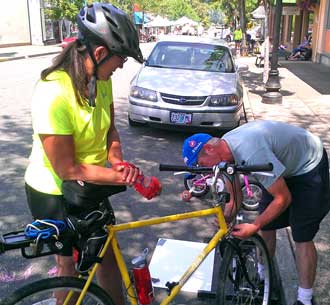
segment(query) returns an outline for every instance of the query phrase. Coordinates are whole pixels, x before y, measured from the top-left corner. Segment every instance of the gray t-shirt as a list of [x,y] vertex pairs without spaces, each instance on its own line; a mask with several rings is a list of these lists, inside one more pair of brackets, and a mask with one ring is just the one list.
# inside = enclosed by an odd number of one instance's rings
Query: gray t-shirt
[[323,151],[323,146],[320,138],[301,128],[280,122],[272,121],[254,121],[241,126],[227,133],[222,137],[229,146],[234,157],[236,164],[254,165],[272,163],[274,167],[273,170],[274,177],[259,175],[255,176],[265,188],[269,187],[281,176],[285,178],[301,175],[310,171],[317,166],[322,157]]

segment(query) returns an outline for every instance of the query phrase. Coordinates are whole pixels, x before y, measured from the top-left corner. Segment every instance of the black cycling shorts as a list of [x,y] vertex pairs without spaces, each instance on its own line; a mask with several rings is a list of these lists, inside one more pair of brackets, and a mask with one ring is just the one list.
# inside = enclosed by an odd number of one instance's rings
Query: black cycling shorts
[[[27,184],[25,184],[25,188],[26,192],[27,200],[31,213],[34,219],[53,219],[66,221],[66,216],[68,204],[63,195],[53,195],[45,193],[40,192],[36,190]],[[63,249],[57,254],[64,256],[72,256],[73,240],[71,239],[66,239]],[[111,205],[107,199],[107,208],[110,209],[113,217],[111,223],[115,224],[115,219]],[[112,189],[114,189],[113,193],[118,192],[118,188],[121,192],[127,188],[125,187],[121,187],[113,186]],[[79,197],[77,193],[76,195],[71,197]]]
[[[264,230],[273,230],[290,226],[292,231],[293,240],[297,242],[305,242],[312,241],[319,229],[320,224],[323,218],[326,216],[330,209],[329,171],[328,158],[326,151],[324,150],[322,158],[319,164],[311,171],[302,175],[288,178],[284,178],[292,196],[292,201],[289,207],[279,216],[273,221],[261,229]],[[266,190],[264,190],[259,209],[259,214],[261,214],[267,207],[273,198]]]
[[[52,219],[61,220],[65,221],[65,201],[63,195],[53,195],[45,193],[40,192],[36,190],[27,184],[25,184],[25,188],[27,199],[28,204],[32,215],[34,219]],[[72,248],[73,244],[68,240],[64,244],[63,249],[57,254],[64,256],[72,256]]]

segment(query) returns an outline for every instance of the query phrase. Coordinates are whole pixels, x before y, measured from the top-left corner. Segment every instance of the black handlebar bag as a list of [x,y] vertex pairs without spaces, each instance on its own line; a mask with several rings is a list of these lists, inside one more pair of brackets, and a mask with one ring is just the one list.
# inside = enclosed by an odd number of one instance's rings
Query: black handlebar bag
[[96,262],[100,262],[98,256],[101,251],[108,236],[106,226],[115,223],[115,219],[114,212],[110,203],[108,197],[126,190],[126,186],[106,185],[99,185],[77,180],[68,180],[62,182],[62,192],[65,200],[66,212],[67,216],[66,218],[68,225],[75,235],[75,248],[79,251],[78,260],[76,264],[76,270],[82,274],[86,274]]

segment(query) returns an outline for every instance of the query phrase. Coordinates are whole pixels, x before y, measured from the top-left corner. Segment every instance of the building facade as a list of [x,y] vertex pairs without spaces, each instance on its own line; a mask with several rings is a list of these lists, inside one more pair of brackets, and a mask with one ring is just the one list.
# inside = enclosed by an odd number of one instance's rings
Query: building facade
[[330,67],[330,0],[321,0],[319,5],[315,9],[315,18],[313,26],[313,35],[316,34],[315,40],[313,42],[313,50],[315,50],[313,57],[313,61],[323,64]]
[[0,10],[0,47],[16,46],[23,45],[41,45],[57,43],[61,42],[63,37],[69,36],[71,22],[65,20],[57,21],[50,20],[45,18],[44,9],[44,0],[11,0],[11,7],[15,9],[5,9]]
[[312,61],[318,63],[325,65],[330,67],[330,0],[283,0],[282,24],[281,29],[281,43],[285,45],[290,49],[292,49],[301,43],[306,35],[312,35]]

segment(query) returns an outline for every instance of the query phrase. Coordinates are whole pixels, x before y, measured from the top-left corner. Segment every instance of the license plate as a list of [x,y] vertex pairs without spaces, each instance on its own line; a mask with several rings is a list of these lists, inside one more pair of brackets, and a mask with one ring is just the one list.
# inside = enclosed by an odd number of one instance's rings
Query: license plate
[[191,124],[192,120],[192,114],[186,113],[171,112],[170,115],[170,121],[171,123],[184,124]]

